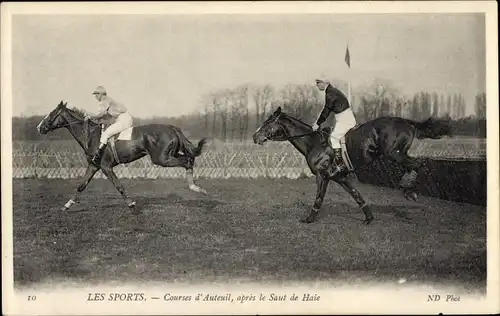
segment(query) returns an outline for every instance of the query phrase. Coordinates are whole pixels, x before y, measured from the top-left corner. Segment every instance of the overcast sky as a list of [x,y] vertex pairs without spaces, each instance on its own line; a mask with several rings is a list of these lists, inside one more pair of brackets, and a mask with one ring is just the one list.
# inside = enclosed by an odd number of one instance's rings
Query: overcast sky
[[202,96],[211,91],[247,83],[282,85],[288,83],[312,83],[315,77],[321,74],[347,81],[349,71],[344,62],[345,46],[349,44],[352,66],[350,74],[353,87],[369,84],[376,78],[391,80],[402,92],[409,94],[423,90],[447,93],[462,92],[468,104],[467,114],[472,112],[475,93],[485,91],[485,30],[483,14],[377,14],[324,15],[187,16],[157,15],[116,16],[106,15],[68,15],[13,16],[13,115],[47,114],[62,99],[68,103],[94,112],[98,104],[90,94],[96,85],[104,85],[112,97],[125,104],[133,115],[137,117],[170,116],[188,113],[202,107]]

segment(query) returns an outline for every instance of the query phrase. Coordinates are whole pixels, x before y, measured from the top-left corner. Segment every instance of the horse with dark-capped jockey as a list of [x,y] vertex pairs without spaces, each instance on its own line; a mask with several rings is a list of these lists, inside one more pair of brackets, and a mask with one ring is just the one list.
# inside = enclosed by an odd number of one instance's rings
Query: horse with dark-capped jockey
[[[66,128],[82,148],[85,154],[88,165],[84,176],[77,188],[74,196],[63,206],[63,210],[69,209],[73,204],[78,202],[80,195],[85,189],[98,170],[102,171],[120,193],[130,208],[135,208],[136,202],[129,198],[124,188],[113,170],[114,167],[120,164],[127,164],[143,157],[149,155],[153,164],[164,167],[181,167],[185,169],[189,189],[206,195],[206,190],[194,183],[193,172],[195,160],[201,154],[207,138],[202,138],[196,146],[190,142],[178,127],[172,125],[156,124],[133,126],[133,121],[125,106],[110,98],[103,87],[99,86],[93,93],[100,104],[98,115],[90,115],[85,111],[74,108],[70,109],[65,102],[61,101],[37,126],[39,133],[44,134],[62,128]],[[107,130],[102,126],[110,124]]]
[[[375,160],[385,158],[395,161],[403,166],[405,172],[399,184],[406,198],[416,201],[417,197],[415,187],[420,165],[418,160],[409,156],[408,152],[415,138],[422,139],[426,138],[437,139],[447,136],[452,137],[452,129],[449,119],[439,119],[431,117],[425,121],[419,122],[399,117],[379,117],[359,125],[357,124],[347,99],[343,93],[329,84],[324,78],[316,79],[316,85],[321,90],[325,90],[325,105],[318,118],[312,126],[283,112],[280,106],[266,119],[253,135],[254,142],[261,145],[268,141],[289,141],[305,158],[311,172],[315,175],[317,188],[315,201],[307,217],[302,221],[308,223],[314,222],[322,206],[329,182],[332,180],[340,185],[354,199],[365,215],[364,224],[372,223],[374,217],[370,207],[353,184],[348,174],[366,167]],[[332,112],[335,116],[335,128],[319,128]]]

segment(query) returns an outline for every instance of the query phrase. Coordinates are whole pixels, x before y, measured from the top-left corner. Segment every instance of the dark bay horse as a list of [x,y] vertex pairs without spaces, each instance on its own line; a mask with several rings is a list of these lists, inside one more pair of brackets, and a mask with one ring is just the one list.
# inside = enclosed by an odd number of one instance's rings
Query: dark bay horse
[[[437,139],[447,136],[452,136],[450,121],[432,118],[422,122],[418,122],[398,117],[379,117],[358,126],[350,130],[345,137],[347,150],[354,169],[360,169],[365,167],[375,160],[385,157],[397,162],[404,167],[405,173],[400,183],[406,198],[416,200],[417,195],[413,190],[418,174],[419,162],[407,154],[415,138],[421,139],[426,138]],[[331,128],[326,128],[313,132],[311,126],[285,113],[279,108],[269,116],[253,135],[254,143],[261,145],[268,140],[273,141],[289,141],[305,157],[310,170],[316,177],[317,190],[315,202],[308,216],[303,222],[310,223],[314,222],[322,204],[330,179],[336,182],[350,194],[365,214],[364,224],[369,224],[374,218],[370,208],[361,195],[348,178],[350,172],[339,174],[328,172],[332,165],[332,156],[326,148]]]
[[84,176],[77,188],[75,195],[61,209],[66,210],[79,200],[80,195],[85,189],[97,171],[101,170],[120,193],[129,207],[134,208],[137,204],[130,199],[115,173],[112,169],[119,164],[127,164],[143,157],[149,155],[153,164],[165,167],[182,167],[186,169],[186,175],[189,188],[194,191],[206,194],[205,190],[194,183],[193,176],[193,169],[195,158],[201,154],[203,147],[206,142],[205,138],[200,140],[197,146],[193,145],[177,127],[171,125],[149,124],[151,125],[134,126],[132,133],[131,140],[116,140],[115,145],[119,163],[115,159],[110,147],[106,147],[99,165],[94,165],[90,160],[96,152],[102,130],[100,123],[89,120],[84,120],[84,113],[77,109],[68,109],[67,104],[61,101],[54,110],[49,113],[37,126],[38,131],[42,134],[64,127],[69,131],[84,151],[88,165]]

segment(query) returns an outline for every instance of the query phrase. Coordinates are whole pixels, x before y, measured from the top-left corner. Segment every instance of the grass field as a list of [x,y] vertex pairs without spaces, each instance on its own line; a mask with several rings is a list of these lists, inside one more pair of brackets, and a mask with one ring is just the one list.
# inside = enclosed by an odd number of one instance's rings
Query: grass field
[[81,202],[65,214],[58,210],[74,191],[76,182],[65,180],[17,180],[13,181],[14,243],[14,274],[16,285],[28,285],[40,282],[76,281],[93,282],[126,281],[155,281],[178,282],[232,280],[268,282],[318,280],[345,283],[395,281],[404,277],[409,284],[422,282],[459,284],[470,289],[486,290],[486,208],[478,206],[450,202],[422,196],[417,204],[408,202],[395,190],[358,184],[359,191],[373,206],[375,221],[369,226],[362,225],[363,215],[346,193],[335,184],[330,185],[318,223],[308,224],[299,222],[313,202],[315,185],[313,180],[201,180],[197,182],[209,191],[210,196],[203,196],[187,190],[184,180],[122,180],[131,197],[135,198],[143,214],[133,216],[108,180],[94,179],[82,196]]

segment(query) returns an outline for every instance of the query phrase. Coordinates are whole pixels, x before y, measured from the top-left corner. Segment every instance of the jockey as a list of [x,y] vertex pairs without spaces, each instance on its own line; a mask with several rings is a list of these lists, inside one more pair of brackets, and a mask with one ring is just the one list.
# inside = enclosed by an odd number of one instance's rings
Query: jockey
[[89,119],[100,120],[98,119],[108,120],[112,123],[106,130],[102,131],[98,151],[92,158],[92,162],[97,165],[100,161],[108,140],[110,137],[132,127],[133,119],[126,107],[122,104],[117,102],[107,95],[106,89],[102,86],[98,86],[92,93],[100,104],[98,115],[86,116],[85,119]]
[[347,167],[343,161],[341,153],[341,146],[340,141],[348,131],[356,125],[356,120],[346,97],[340,90],[330,85],[329,79],[321,78],[316,80],[316,85],[318,89],[325,92],[325,105],[317,120],[312,127],[314,131],[318,130],[321,124],[326,121],[332,111],[335,116],[335,124],[330,135],[330,141],[334,154],[334,160],[337,165],[337,171],[334,173],[346,171]]

